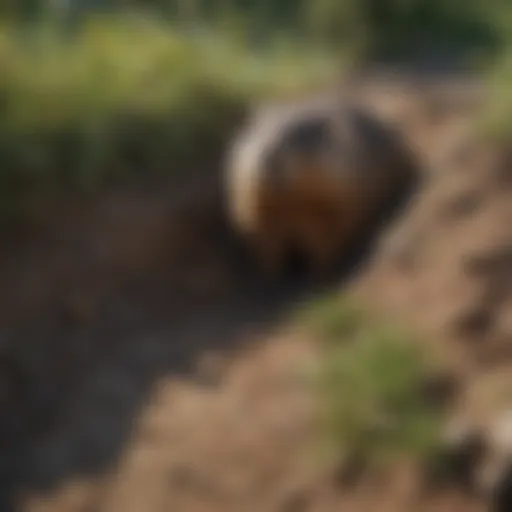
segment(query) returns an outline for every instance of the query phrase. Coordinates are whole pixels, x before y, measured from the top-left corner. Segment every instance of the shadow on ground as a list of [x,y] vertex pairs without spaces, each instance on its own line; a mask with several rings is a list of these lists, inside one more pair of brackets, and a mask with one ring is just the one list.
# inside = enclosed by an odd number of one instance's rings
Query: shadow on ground
[[2,256],[0,280],[1,366],[0,510],[14,510],[13,497],[22,489],[49,490],[65,478],[108,471],[116,461],[149,394],[160,377],[172,375],[194,375],[195,362],[207,351],[239,352],[260,331],[273,325],[297,302],[336,285],[356,273],[370,253],[378,230],[400,211],[413,189],[402,191],[345,258],[339,269],[322,283],[313,283],[297,270],[278,283],[268,283],[257,272],[226,226],[220,205],[219,185],[200,176],[197,181],[191,177],[181,185],[134,187],[106,194],[101,200],[74,199],[67,205],[55,205],[54,210],[44,207],[37,223],[26,234],[17,236]]

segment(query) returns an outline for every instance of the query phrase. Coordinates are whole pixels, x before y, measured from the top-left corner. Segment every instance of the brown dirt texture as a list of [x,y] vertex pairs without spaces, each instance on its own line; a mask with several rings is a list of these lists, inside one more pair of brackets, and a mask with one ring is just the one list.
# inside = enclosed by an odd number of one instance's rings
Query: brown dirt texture
[[300,374],[318,355],[314,340],[288,327],[287,316],[295,305],[327,288],[357,294],[378,309],[411,325],[448,355],[465,388],[460,414],[481,418],[503,408],[512,389],[507,375],[512,370],[512,204],[508,196],[512,185],[512,162],[504,150],[481,142],[470,129],[483,97],[478,82],[472,78],[411,81],[403,77],[367,77],[355,89],[366,102],[393,121],[411,139],[423,161],[427,178],[419,193],[373,239],[366,252],[326,285],[291,278],[284,283],[268,284],[255,272],[248,257],[226,229],[214,173],[190,174],[179,183],[126,187],[93,199],[85,197],[64,201],[49,197],[36,206],[37,221],[7,238],[0,254],[0,322],[1,364],[0,510],[28,512],[356,512],[379,510],[383,512],[474,512],[486,510],[478,500],[452,488],[420,494],[415,467],[400,467],[377,480],[367,479],[348,489],[316,461],[313,448],[315,404]]

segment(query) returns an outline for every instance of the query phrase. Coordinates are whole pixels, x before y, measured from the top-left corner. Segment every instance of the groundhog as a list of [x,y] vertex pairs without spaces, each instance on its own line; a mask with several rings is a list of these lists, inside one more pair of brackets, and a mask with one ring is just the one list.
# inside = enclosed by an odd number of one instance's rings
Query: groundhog
[[227,156],[225,180],[225,187],[228,218],[236,233],[247,241],[266,271],[275,276],[281,272],[291,251],[301,252],[314,272],[323,273],[331,269],[343,250],[366,225],[372,216],[391,196],[411,183],[417,175],[417,167],[411,151],[396,131],[361,106],[330,100],[305,102],[299,105],[280,105],[263,108],[250,117],[247,124],[235,138]]

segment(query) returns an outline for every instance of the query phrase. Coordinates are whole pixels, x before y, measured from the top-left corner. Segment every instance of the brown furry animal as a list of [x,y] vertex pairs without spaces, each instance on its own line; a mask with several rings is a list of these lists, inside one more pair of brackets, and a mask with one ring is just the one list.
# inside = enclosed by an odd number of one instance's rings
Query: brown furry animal
[[288,106],[269,107],[256,114],[235,140],[228,156],[226,171],[226,185],[228,217],[236,232],[247,239],[266,270],[275,275],[280,272],[290,250],[297,249],[305,255],[315,271],[323,272],[331,267],[343,249],[366,224],[372,214],[400,188],[407,185],[415,175],[416,166],[410,153],[398,136],[375,117],[358,107],[335,103],[331,101],[321,101]]

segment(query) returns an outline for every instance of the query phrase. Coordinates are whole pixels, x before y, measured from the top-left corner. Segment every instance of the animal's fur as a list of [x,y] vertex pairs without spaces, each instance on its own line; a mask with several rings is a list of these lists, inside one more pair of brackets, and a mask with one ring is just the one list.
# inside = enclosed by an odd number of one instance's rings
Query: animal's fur
[[228,216],[235,230],[247,239],[268,270],[277,273],[280,269],[290,248],[297,248],[304,252],[316,270],[321,271],[329,268],[345,246],[364,225],[369,218],[391,195],[411,180],[415,171],[413,159],[400,138],[379,120],[360,108],[326,101],[293,106],[264,109],[257,113],[235,140],[228,156],[226,171],[226,185]]

